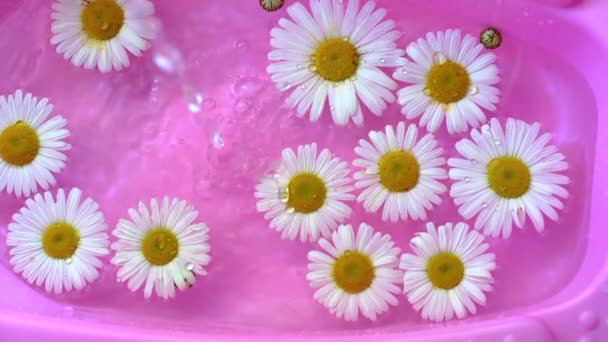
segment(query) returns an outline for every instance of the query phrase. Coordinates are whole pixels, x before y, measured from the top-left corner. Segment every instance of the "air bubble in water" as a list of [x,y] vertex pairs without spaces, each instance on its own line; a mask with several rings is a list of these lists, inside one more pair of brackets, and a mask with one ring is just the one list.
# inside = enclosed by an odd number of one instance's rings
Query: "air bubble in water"
[[204,99],[202,93],[196,90],[189,86],[183,86],[183,94],[187,104],[189,111],[194,112],[192,113],[197,113],[201,111]]
[[188,271],[192,271],[194,269],[194,265],[191,263],[187,263],[185,266],[186,270]]
[[168,74],[178,74],[183,72],[185,68],[182,55],[180,51],[174,46],[168,43],[160,43],[155,45],[155,49],[153,52],[153,60],[158,69]]
[[213,136],[213,138],[212,142],[214,147],[218,149],[223,148],[225,144],[224,141],[224,140],[220,132],[215,132]]

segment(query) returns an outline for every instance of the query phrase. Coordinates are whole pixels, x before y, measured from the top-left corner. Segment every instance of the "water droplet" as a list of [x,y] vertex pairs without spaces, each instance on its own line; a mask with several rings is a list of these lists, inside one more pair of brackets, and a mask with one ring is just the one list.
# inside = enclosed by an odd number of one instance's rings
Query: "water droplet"
[[360,64],[362,65],[366,64],[366,59],[362,58],[360,60]]
[[428,96],[432,95],[431,94],[431,90],[427,87],[426,86],[423,90],[423,93]]
[[292,86],[292,84],[288,82],[284,82],[286,83],[282,83],[278,84],[279,89],[280,91],[284,91],[289,90]]
[[496,146],[502,145],[500,144],[502,143],[498,140],[495,140],[495,142],[494,142]]
[[218,149],[223,148],[225,144],[221,133],[219,132],[215,132],[213,136],[213,146]]
[[198,91],[189,86],[184,86],[182,90],[184,98],[185,98],[189,111],[194,112],[192,113],[197,113],[201,111],[204,98],[201,92]]
[[315,64],[311,64],[308,66],[308,70],[312,72],[316,72],[317,68]]
[[408,72],[405,68],[401,68],[403,69],[400,69],[401,74],[408,74]]
[[303,67],[303,65],[301,64],[297,64],[296,68],[297,70],[301,70]]
[[466,177],[464,180],[467,182],[470,182],[471,180],[471,178],[470,177]]
[[185,266],[186,270],[188,271],[192,271],[194,269],[194,265],[191,263],[187,263]]
[[332,111],[333,112],[335,108],[333,105],[330,105],[330,111]]
[[481,206],[484,208],[487,208],[488,206],[488,204],[484,202],[484,204],[483,202]]
[[348,36],[344,36],[341,38],[345,41],[349,41],[349,37]]
[[387,59],[383,57],[384,58],[380,58],[380,63],[384,64],[385,63],[387,62]]
[[443,53],[439,52],[435,52],[433,55],[433,60],[434,64],[442,64],[446,62],[447,60],[446,56]]
[[351,81],[355,82],[357,79],[356,73],[355,75],[354,75],[350,78],[350,82]]
[[286,210],[287,213],[290,214],[294,213],[295,212],[295,208],[293,207],[288,207]]
[[599,323],[599,319],[595,313],[592,311],[588,310],[581,313],[578,318],[579,323],[583,328],[584,329],[588,331],[592,330],[598,327]]
[[478,87],[474,85],[470,87],[469,92],[470,95],[474,95],[478,93]]
[[182,55],[180,51],[174,46],[170,44],[166,43],[159,43],[154,45],[155,49],[153,53],[153,61],[157,68],[163,72],[169,74],[178,74],[183,72],[185,68]]
[[67,264],[71,264],[73,260],[71,257],[69,257],[65,259],[65,261]]

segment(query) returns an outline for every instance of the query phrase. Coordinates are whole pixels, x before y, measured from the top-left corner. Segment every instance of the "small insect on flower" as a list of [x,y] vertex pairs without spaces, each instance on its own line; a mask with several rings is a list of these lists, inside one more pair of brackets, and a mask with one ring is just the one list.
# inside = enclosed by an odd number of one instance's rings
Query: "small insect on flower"
[[487,28],[481,32],[480,37],[480,41],[484,46],[485,47],[489,49],[495,49],[499,47],[501,45],[502,41],[502,36],[500,32],[496,29],[491,27]]
[[283,6],[284,2],[284,0],[260,0],[260,4],[263,9],[267,11],[272,12],[279,10]]

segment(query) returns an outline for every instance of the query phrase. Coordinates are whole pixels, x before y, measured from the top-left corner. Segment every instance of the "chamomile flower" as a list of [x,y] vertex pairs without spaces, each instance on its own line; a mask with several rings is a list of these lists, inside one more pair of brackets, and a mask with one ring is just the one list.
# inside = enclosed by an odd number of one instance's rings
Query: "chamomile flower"
[[438,180],[447,179],[447,172],[443,167],[446,161],[442,156],[443,151],[430,133],[418,138],[418,129],[414,124],[406,128],[405,123],[401,122],[395,127],[387,125],[384,132],[380,131],[370,131],[369,136],[371,143],[361,139],[354,152],[362,158],[353,161],[354,165],[364,169],[355,174],[355,188],[364,189],[356,200],[362,202],[367,212],[376,212],[383,206],[382,220],[394,222],[410,217],[415,220],[426,219],[428,210],[441,203],[441,194],[447,191],[447,187]]
[[492,290],[493,279],[491,273],[495,268],[495,254],[485,253],[490,246],[484,242],[484,236],[475,231],[469,231],[467,223],[458,223],[454,225],[450,223],[437,227],[432,223],[428,223],[426,232],[419,233],[411,241],[411,247],[415,254],[406,254],[402,255],[400,268],[404,270],[404,290],[410,303],[416,311],[421,311],[422,318],[437,321],[449,320],[453,318],[465,318],[468,313],[476,314],[476,304],[485,305],[486,301],[485,293]]
[[368,1],[359,9],[359,0],[310,0],[310,10],[297,1],[287,9],[290,18],[279,19],[278,26],[271,30],[271,45],[274,49],[269,54],[270,65],[267,70],[281,91],[293,89],[286,101],[288,107],[296,109],[299,116],[309,115],[311,121],[319,120],[327,101],[334,122],[339,125],[346,125],[351,118],[358,126],[363,123],[362,106],[366,106],[374,115],[381,115],[388,105],[396,100],[393,91],[397,88],[397,84],[379,68],[400,66],[405,62],[403,50],[398,49],[395,42],[402,35],[395,28],[395,22],[391,20],[383,20],[387,13],[385,9],[375,9],[375,1]]
[[195,282],[195,275],[207,275],[204,267],[210,263],[208,236],[209,229],[204,223],[193,223],[198,215],[197,211],[184,200],[164,198],[160,203],[155,199],[150,200],[150,208],[140,201],[138,208],[129,210],[130,220],[121,219],[112,234],[119,240],[111,245],[116,254],[112,259],[113,264],[119,266],[117,274],[117,281],[126,282],[129,289],[134,292],[144,285],[144,297],[149,298],[154,291],[159,297],[166,299],[175,297],[175,288],[183,290],[192,286]]
[[398,268],[400,248],[394,246],[390,235],[375,232],[371,226],[363,223],[355,234],[351,225],[341,225],[332,235],[331,240],[321,239],[319,243],[322,251],[312,250],[308,255],[309,262],[307,278],[313,288],[318,288],[314,295],[315,299],[325,306],[335,315],[348,321],[356,321],[360,312],[365,317],[374,321],[379,314],[388,311],[389,307],[397,305],[398,301],[395,295],[401,292],[401,283],[402,273]]
[[460,29],[451,29],[446,31],[427,33],[426,39],[420,38],[407,47],[406,52],[413,62],[407,63],[393,74],[395,79],[412,84],[398,91],[398,102],[402,107],[402,112],[409,120],[421,116],[419,124],[426,127],[429,132],[435,132],[445,119],[447,123],[447,129],[450,134],[468,131],[469,126],[477,127],[486,121],[486,117],[480,107],[493,112],[499,99],[499,91],[494,85],[500,81],[498,69],[494,63],[496,56],[491,53],[480,54],[484,47],[472,36],[467,34],[462,39]]
[[67,122],[62,116],[55,116],[49,119],[53,108],[46,98],[40,100],[28,93],[24,96],[21,90],[17,90],[14,95],[6,97],[0,95],[0,191],[5,190],[18,196],[28,196],[36,191],[40,187],[45,190],[56,183],[54,175],[63,169],[67,158],[63,152],[72,148],[63,140],[71,134],[65,127]]
[[280,232],[282,238],[293,240],[299,235],[302,241],[315,241],[319,239],[320,235],[329,236],[334,228],[351,215],[351,208],[344,202],[353,200],[351,181],[347,164],[334,156],[326,148],[317,155],[317,145],[313,144],[299,146],[296,153],[288,147],[282,151],[282,161],[271,175],[266,176],[256,187],[255,195],[258,199],[257,210],[264,213],[266,219],[271,220],[270,227]]
[[56,51],[63,55],[65,59],[70,59],[75,66],[83,66],[87,69],[92,69],[96,67],[102,72],[121,69],[129,66],[128,52],[139,57],[150,45],[149,41],[155,37],[159,29],[159,22],[154,16],[154,6],[152,2],[147,0],[58,0],[52,5],[53,11],[52,16],[53,22],[51,28],[53,35],[50,42],[57,46]]
[[519,229],[525,225],[526,217],[530,218],[536,230],[540,232],[544,230],[545,224],[543,214],[555,222],[558,218],[557,210],[564,208],[560,198],[568,198],[568,192],[563,186],[569,183],[569,178],[561,173],[569,168],[565,158],[554,145],[548,145],[552,134],[546,133],[539,136],[540,123],[529,124],[523,121],[508,118],[504,130],[499,121],[493,117],[489,125],[471,131],[471,139],[463,139],[456,144],[456,149],[464,158],[451,158],[448,162],[451,168],[449,172],[450,178],[456,181],[452,187],[450,193],[459,209],[459,213],[467,220],[477,215],[474,228],[483,229],[484,234],[494,237],[508,238],[512,231],[513,222]]
[[99,278],[103,262],[99,259],[109,254],[109,241],[103,215],[99,210],[98,204],[89,198],[81,202],[81,191],[74,187],[67,196],[62,188],[57,191],[56,198],[49,192],[27,199],[25,206],[13,216],[13,222],[8,225],[7,244],[9,246],[10,262],[15,272],[22,275],[28,282],[45,288],[46,292],[57,294],[74,290],[79,290]]

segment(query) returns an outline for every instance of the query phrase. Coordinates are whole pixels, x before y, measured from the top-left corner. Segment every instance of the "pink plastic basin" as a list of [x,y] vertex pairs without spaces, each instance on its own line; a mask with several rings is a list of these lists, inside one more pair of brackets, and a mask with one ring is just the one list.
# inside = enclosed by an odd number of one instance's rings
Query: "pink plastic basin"
[[[307,251],[315,245],[282,240],[255,210],[254,185],[280,155],[281,148],[315,141],[350,162],[357,142],[370,130],[403,120],[397,105],[390,106],[380,119],[365,112],[365,127],[334,127],[327,112],[317,124],[298,119],[279,106],[285,96],[275,89],[266,72],[270,30],[286,10],[268,14],[253,0],[156,0],[157,12],[164,25],[163,35],[143,58],[133,60],[129,70],[105,75],[73,67],[50,46],[50,0],[0,0],[0,94],[11,95],[17,87],[49,99],[69,121],[71,149],[66,170],[58,177],[58,187],[78,187],[99,202],[111,227],[140,200],[165,194],[190,200],[201,212],[200,218],[211,227],[212,260],[207,277],[199,278],[194,288],[178,294],[174,301],[148,300],[115,282],[115,267],[105,266],[102,277],[83,292],[54,297],[32,287],[9,268],[7,247],[0,243],[0,341],[298,341],[313,338],[320,341],[608,341],[607,229],[608,179],[605,172],[608,161],[601,148],[608,145],[608,87],[606,63],[608,1],[528,0],[377,0],[402,31],[401,47],[427,32],[456,27],[475,35],[488,26],[495,26],[503,32],[503,45],[496,51],[501,72],[501,101],[495,116],[540,121],[569,161],[570,195],[558,222],[548,224],[543,235],[531,228],[515,232],[510,240],[490,240],[497,259],[494,290],[477,316],[437,325],[421,320],[403,296],[398,306],[374,322],[347,323],[334,317],[312,298],[313,291],[306,280]],[[423,229],[423,222],[385,223],[355,204],[351,223],[367,222],[380,231],[390,233],[405,252],[412,234]],[[0,241],[4,241],[11,216],[25,201],[0,193]],[[442,206],[430,215],[436,223],[460,220],[456,210],[446,193]],[[454,153],[453,144],[465,135],[450,138],[443,128],[437,135],[449,154]]]

